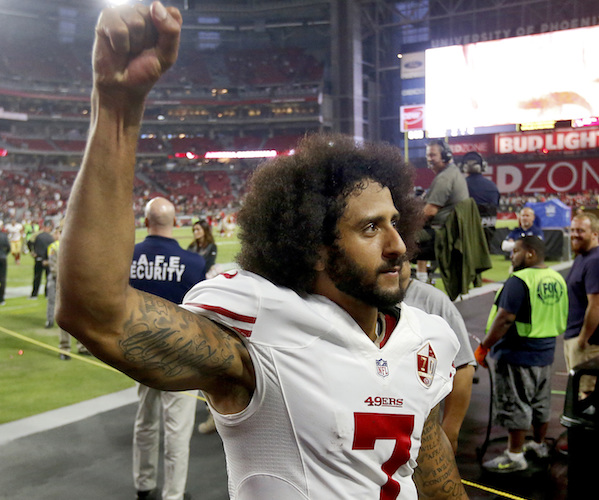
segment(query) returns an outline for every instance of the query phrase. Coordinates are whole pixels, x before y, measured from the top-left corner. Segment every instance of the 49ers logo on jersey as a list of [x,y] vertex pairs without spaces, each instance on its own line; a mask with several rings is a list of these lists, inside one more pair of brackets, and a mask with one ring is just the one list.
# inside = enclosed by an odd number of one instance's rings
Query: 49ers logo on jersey
[[437,363],[437,359],[430,343],[426,343],[417,353],[417,372],[419,380],[426,388],[430,388],[432,384],[436,369]]

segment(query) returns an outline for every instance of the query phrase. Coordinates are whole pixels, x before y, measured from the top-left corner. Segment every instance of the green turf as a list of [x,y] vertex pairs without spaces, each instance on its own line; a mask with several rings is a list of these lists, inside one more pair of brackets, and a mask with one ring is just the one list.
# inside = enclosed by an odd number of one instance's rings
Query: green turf
[[[9,256],[7,279],[9,288],[24,287],[24,297],[6,298],[6,305],[0,307],[0,398],[0,424],[12,421],[127,388],[135,385],[131,379],[120,373],[116,373],[94,358],[85,357],[81,360],[74,357],[69,361],[60,361],[58,351],[59,328],[45,329],[46,313],[46,302],[41,285],[38,300],[29,300],[33,278],[33,260],[30,255],[23,255],[19,266],[15,265],[13,259]],[[217,238],[218,251],[217,263],[229,263],[234,261],[240,245],[236,238]],[[191,228],[176,228],[174,236],[185,249],[192,239]],[[137,230],[136,241],[141,241],[146,235],[146,230]],[[100,366],[90,364],[89,360],[97,362]],[[74,338],[71,346],[76,351]]]
[[[117,373],[102,366],[96,366],[74,358],[69,361],[60,361],[58,352],[51,348],[58,348],[59,332],[57,327],[50,329],[44,329],[45,320],[46,300],[42,295],[36,301],[25,298],[10,298],[0,310],[0,397],[0,423],[4,423],[130,387],[133,385],[133,381],[121,373]],[[85,358],[96,362],[95,358]],[[71,343],[75,348],[75,340]]]
[[8,259],[7,282],[7,286],[11,287],[32,286],[34,261],[30,254],[22,255],[20,265],[15,265],[12,257],[10,255]]

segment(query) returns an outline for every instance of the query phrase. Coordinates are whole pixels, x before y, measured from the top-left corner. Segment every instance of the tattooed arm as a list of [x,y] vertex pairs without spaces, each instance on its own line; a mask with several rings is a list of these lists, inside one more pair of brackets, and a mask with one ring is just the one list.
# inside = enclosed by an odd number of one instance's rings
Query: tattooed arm
[[97,24],[93,55],[94,85],[91,98],[92,109],[89,135],[81,168],[71,192],[61,244],[57,320],[62,327],[84,343],[93,354],[144,384],[163,389],[199,388],[226,400],[233,395],[233,405],[242,408],[253,390],[254,378],[247,351],[236,337],[229,332],[162,299],[137,291],[129,286],[129,272],[134,246],[134,218],[132,200],[136,148],[147,94],[158,79],[177,59],[182,18],[177,9],[154,2],[150,8],[140,4],[104,9]]
[[451,445],[439,422],[439,404],[431,412],[425,423],[422,436],[422,443],[418,459],[418,466],[415,471],[414,478],[418,491],[420,500],[431,499],[464,499],[468,498],[461,480]]

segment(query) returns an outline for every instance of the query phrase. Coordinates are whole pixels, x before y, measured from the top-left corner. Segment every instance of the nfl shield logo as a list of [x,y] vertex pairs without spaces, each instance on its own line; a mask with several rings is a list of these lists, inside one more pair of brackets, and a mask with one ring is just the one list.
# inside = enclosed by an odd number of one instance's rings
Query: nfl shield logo
[[382,377],[387,377],[389,374],[388,362],[382,359],[378,359],[380,360],[376,360],[377,374],[378,375]]

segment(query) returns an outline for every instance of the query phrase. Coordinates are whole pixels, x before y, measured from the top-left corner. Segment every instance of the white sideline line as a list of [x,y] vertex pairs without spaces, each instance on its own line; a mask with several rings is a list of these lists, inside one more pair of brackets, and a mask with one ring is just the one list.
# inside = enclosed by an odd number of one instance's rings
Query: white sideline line
[[46,412],[36,415],[0,425],[0,446],[17,439],[73,423],[120,407],[138,401],[136,386],[121,391]]

